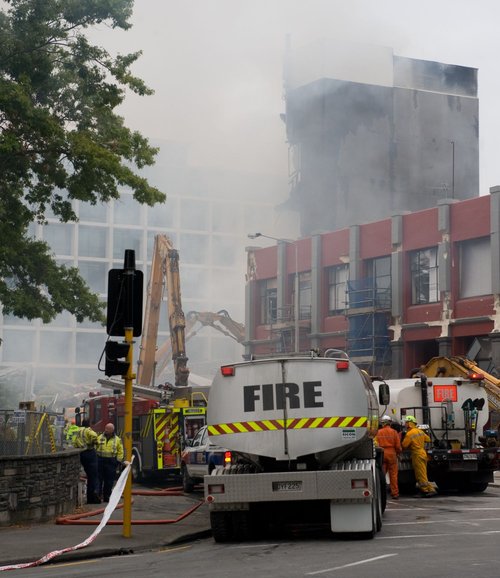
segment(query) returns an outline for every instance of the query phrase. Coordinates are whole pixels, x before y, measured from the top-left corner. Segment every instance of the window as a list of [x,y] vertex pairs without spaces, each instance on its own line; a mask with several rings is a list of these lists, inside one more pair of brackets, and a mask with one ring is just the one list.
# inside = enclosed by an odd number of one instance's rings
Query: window
[[268,324],[276,322],[277,318],[277,279],[267,279],[269,280],[264,280],[259,283],[260,287],[260,324]]
[[180,235],[180,246],[179,250],[180,258],[183,263],[196,264],[201,265],[208,264],[209,254],[209,236],[202,234],[193,234],[185,233]]
[[139,229],[130,229],[132,228],[124,229],[114,228],[113,235],[113,259],[124,259],[125,251],[126,250],[130,249],[135,251],[135,256],[137,261],[141,260],[141,243],[143,235],[143,231]]
[[114,223],[121,225],[141,225],[141,205],[134,199],[133,195],[122,191],[120,194],[120,198],[114,201]]
[[97,293],[105,293],[106,289],[106,283],[109,267],[108,263],[104,262],[79,261],[78,265],[79,273],[93,291]]
[[386,256],[373,259],[368,263],[368,275],[372,277],[373,283],[375,307],[380,308],[389,309],[391,306],[391,256]]
[[79,234],[78,251],[79,257],[89,257],[102,258],[106,257],[106,242],[108,229],[104,227],[95,227],[80,225],[79,230]]
[[186,229],[200,231],[205,231],[209,229],[210,217],[210,205],[206,201],[202,201],[198,199],[183,199],[181,202],[181,223],[180,225],[182,229]]
[[491,257],[490,240],[487,236],[486,238],[476,239],[460,243],[460,298],[464,298],[482,295],[486,295],[491,293]]
[[100,204],[92,205],[91,203],[79,202],[79,218],[80,222],[88,221],[106,223],[107,221],[107,204]]
[[412,294],[412,304],[422,304],[435,302],[439,301],[438,273],[437,256],[437,248],[433,248],[415,251],[411,255],[411,272]]
[[340,265],[329,268],[328,273],[328,311],[329,315],[338,315],[347,307],[348,301],[347,287],[348,273],[348,265]]
[[49,243],[50,246],[56,255],[73,255],[73,241],[74,225],[67,224],[51,223],[43,227],[43,232],[44,240]]
[[[311,279],[311,272],[303,272],[299,274],[299,304],[298,302],[299,319],[310,319],[311,315],[312,296]],[[291,296],[293,305],[292,310],[295,308],[295,274],[290,276],[290,285],[292,288],[292,292]]]

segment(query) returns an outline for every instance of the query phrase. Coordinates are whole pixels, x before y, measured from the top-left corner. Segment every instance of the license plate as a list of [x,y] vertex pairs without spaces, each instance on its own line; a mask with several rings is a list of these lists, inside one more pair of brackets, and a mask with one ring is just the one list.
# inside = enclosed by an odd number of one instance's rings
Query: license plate
[[463,459],[466,460],[477,460],[477,455],[475,454],[470,454],[464,453],[463,455]]
[[282,481],[278,482],[273,482],[272,487],[273,485],[273,491],[281,492],[282,491],[301,491],[302,487],[302,481]]

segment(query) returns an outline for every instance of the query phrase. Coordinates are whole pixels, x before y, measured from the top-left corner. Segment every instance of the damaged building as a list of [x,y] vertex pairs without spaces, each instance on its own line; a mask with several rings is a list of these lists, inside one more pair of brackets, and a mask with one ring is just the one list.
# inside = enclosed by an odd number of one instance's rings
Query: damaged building
[[332,42],[324,41],[288,54],[284,77],[286,113],[283,117],[290,149],[290,197],[285,207],[299,212],[301,235],[334,230],[350,225],[374,221],[402,211],[416,211],[435,206],[438,200],[445,198],[463,200],[479,195],[478,103],[477,92],[477,70],[473,68],[401,57],[388,48],[372,46],[347,46]]

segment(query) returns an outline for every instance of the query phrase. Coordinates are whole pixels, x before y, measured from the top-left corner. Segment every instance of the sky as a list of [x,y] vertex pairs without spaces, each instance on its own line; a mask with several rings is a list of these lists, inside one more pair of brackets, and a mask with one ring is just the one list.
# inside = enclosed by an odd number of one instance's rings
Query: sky
[[500,11],[498,0],[421,0],[412,3],[399,0],[136,0],[131,30],[124,32],[101,28],[97,38],[112,51],[128,52],[142,50],[143,55],[133,69],[156,93],[151,97],[129,96],[121,110],[128,125],[150,138],[178,141],[187,145],[190,165],[209,166],[287,176],[288,152],[284,125],[278,116],[286,110],[283,98],[283,63],[285,40],[288,34],[293,47],[299,47],[322,38],[334,38],[341,41],[369,43],[392,48],[396,55],[478,68],[480,115],[480,194],[487,194],[491,186],[500,185],[500,165],[497,161],[497,136],[500,132],[500,76],[499,72],[500,38],[497,28]]

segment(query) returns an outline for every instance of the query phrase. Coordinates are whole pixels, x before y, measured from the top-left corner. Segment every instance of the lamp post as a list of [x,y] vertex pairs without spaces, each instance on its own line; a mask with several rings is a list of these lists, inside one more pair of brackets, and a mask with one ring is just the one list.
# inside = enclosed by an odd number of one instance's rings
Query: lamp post
[[294,245],[295,253],[295,262],[294,285],[294,349],[295,353],[299,353],[299,340],[300,336],[299,331],[299,284],[298,261],[298,251],[296,242],[290,239],[277,238],[275,237],[258,232],[256,233],[246,235],[251,239],[255,239],[259,237],[267,238],[275,241]]

